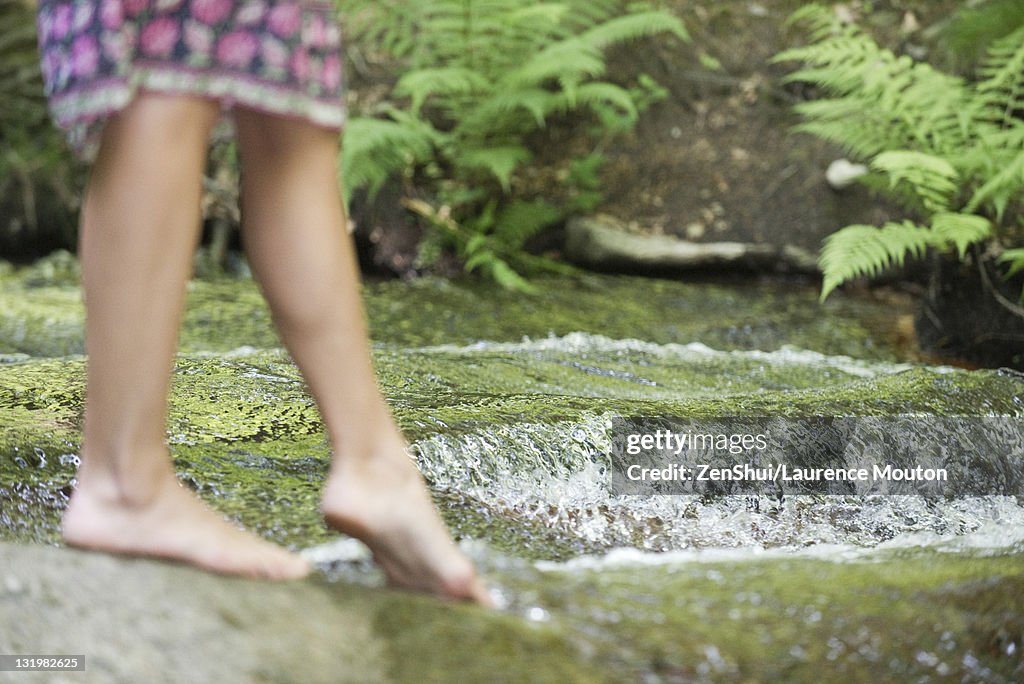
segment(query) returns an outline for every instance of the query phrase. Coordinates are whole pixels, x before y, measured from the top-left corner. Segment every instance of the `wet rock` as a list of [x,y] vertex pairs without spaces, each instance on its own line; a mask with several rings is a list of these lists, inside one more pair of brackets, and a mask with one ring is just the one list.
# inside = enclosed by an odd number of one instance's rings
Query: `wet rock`
[[[86,670],[68,681],[134,684],[141,681],[160,683],[278,682],[294,684],[451,681],[486,681],[497,672],[521,682],[537,677],[568,682],[596,681],[594,671],[573,653],[563,637],[509,616],[402,594],[315,579],[286,583],[261,582],[217,576],[174,564],[46,547],[0,544],[0,561],[8,578],[23,584],[32,577],[40,592],[0,595],[5,624],[0,633],[0,653],[85,655]],[[0,673],[0,681],[44,681],[25,674]]]
[[[799,555],[736,559],[625,554],[566,563],[487,568],[507,607],[500,613],[346,582],[328,582],[320,575],[298,582],[270,583],[217,576],[167,562],[124,558],[51,547],[0,544],[0,558],[7,574],[38,585],[38,593],[0,596],[6,626],[0,633],[0,652],[85,655],[87,669],[66,682],[274,682],[303,684],[358,682],[476,682],[769,681],[818,682],[825,671],[843,681],[935,680],[1013,682],[1024,672],[1022,623],[1013,607],[1024,587],[1020,558],[1004,552],[958,556],[939,550],[894,549],[858,560]],[[50,675],[0,674],[1,681],[61,681]]]

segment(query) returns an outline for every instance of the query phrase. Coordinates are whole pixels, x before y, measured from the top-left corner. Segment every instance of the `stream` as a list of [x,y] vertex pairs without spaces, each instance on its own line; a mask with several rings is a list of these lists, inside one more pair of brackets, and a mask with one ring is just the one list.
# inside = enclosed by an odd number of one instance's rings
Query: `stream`
[[[529,297],[478,284],[431,280],[371,283],[364,289],[379,382],[449,525],[490,582],[512,630],[545,630],[569,646],[557,681],[819,681],[825,668],[836,681],[1023,681],[1024,660],[1024,376],[1009,370],[967,370],[909,360],[895,333],[910,311],[890,303],[834,296],[822,305],[808,284],[771,280],[691,283],[587,275],[536,281],[541,294]],[[330,455],[316,411],[296,369],[275,337],[255,286],[246,280],[193,282],[174,381],[168,439],[180,478],[220,511],[269,538],[303,551],[331,582],[378,587],[383,580],[360,544],[327,531],[317,515],[317,498]],[[0,268],[0,541],[47,546],[59,543],[59,518],[74,482],[84,375],[80,298],[74,261],[59,255],[26,269]],[[686,419],[700,431],[769,430],[777,449],[756,462],[846,468],[927,461],[950,475],[945,485],[840,483],[797,491],[769,483],[686,485],[682,494],[654,484],[625,494],[614,444],[622,438],[624,416],[637,431]],[[837,449],[821,451],[822,432],[806,419],[824,420]],[[549,681],[522,663],[524,680]],[[387,629],[418,619],[412,608]],[[416,681],[413,670],[392,673],[398,681]]]

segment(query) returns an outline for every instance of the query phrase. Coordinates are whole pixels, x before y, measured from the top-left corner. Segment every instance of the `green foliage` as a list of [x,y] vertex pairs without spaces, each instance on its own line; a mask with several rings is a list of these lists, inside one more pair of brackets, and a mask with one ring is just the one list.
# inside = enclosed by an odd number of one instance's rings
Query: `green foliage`
[[596,117],[598,138],[632,127],[641,109],[665,94],[648,76],[631,90],[601,79],[606,69],[604,50],[616,44],[665,32],[688,40],[683,24],[668,13],[634,5],[626,9],[619,0],[569,0],[535,3],[522,0],[426,0],[415,4],[390,0],[340,0],[353,42],[400,61],[404,69],[391,94],[391,101],[365,117],[353,117],[346,132],[341,169],[349,192],[362,188],[374,193],[389,177],[413,178],[432,195],[433,205],[412,204],[437,232],[421,252],[423,259],[437,255],[444,244],[455,249],[469,270],[478,269],[509,286],[525,289],[525,281],[515,271],[553,265],[524,254],[523,245],[532,236],[570,211],[594,204],[596,167],[576,167],[567,175],[571,189],[578,189],[576,206],[557,207],[540,198],[521,194],[520,173],[534,158],[528,139],[557,115],[590,112]]
[[[1008,277],[1012,276],[1024,271],[1024,248],[1017,248],[1004,251],[998,259],[999,262],[1007,264],[1008,268],[1006,275]],[[1024,301],[1024,293],[1022,291],[1021,300]]]
[[823,298],[833,289],[847,279],[860,275],[874,276],[891,265],[902,265],[906,254],[922,255],[930,244],[932,237],[927,229],[907,220],[901,223],[887,223],[881,228],[859,224],[849,226],[827,237],[819,260],[824,274]]
[[1018,0],[986,0],[979,3],[971,3],[958,11],[953,20],[947,25],[942,33],[943,47],[962,60],[973,62],[985,47],[1013,32],[1024,25],[1024,4]]
[[[834,12],[817,4],[806,6],[793,15],[792,21],[807,25],[812,43],[776,55],[775,61],[797,60],[802,66],[787,78],[817,85],[826,97],[796,106],[804,121],[796,128],[838,144],[856,158],[869,160],[874,179],[923,220],[887,224],[881,228],[860,225],[845,227],[826,240],[820,261],[824,274],[822,298],[850,277],[875,275],[888,266],[902,264],[906,255],[921,256],[929,247],[955,251],[963,260],[970,244],[989,239],[1010,239],[1005,222],[1010,207],[1017,209],[1024,192],[1024,111],[1024,26],[994,41],[988,48],[976,81],[971,82],[884,49],[856,26],[842,23]],[[1013,256],[1003,260],[1017,264]]]
[[0,201],[8,211],[5,217],[7,225],[0,225],[0,231],[33,233],[39,226],[39,215],[47,204],[61,207],[70,215],[76,201],[74,189],[76,171],[62,140],[51,124],[47,110],[39,67],[34,10],[32,4],[16,0],[0,0],[0,91],[4,94],[0,114]]

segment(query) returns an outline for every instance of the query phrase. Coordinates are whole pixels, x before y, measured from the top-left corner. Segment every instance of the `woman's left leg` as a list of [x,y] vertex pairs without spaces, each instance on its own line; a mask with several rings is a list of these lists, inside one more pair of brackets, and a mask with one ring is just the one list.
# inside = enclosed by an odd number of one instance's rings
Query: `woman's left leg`
[[361,299],[358,269],[339,191],[337,173],[338,133],[304,122],[238,108],[236,121],[243,167],[242,180],[243,235],[251,267],[267,299],[280,334],[308,382],[326,425],[335,452],[321,508],[330,525],[365,542],[394,585],[447,597],[489,602],[489,597],[469,561],[455,546],[438,514],[420,474],[407,455],[403,439],[376,384]]

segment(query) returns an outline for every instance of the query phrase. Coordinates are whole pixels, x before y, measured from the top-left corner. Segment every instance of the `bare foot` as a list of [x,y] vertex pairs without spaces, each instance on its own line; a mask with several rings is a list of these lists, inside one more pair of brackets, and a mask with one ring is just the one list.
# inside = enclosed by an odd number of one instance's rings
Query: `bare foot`
[[344,458],[335,460],[324,493],[322,510],[328,524],[339,531],[359,539],[369,547],[392,586],[429,593],[443,598],[467,600],[491,607],[493,602],[471,563],[455,545],[435,508],[419,472],[399,444],[370,459]]
[[157,557],[181,561],[213,572],[267,579],[293,579],[305,576],[309,571],[308,563],[286,550],[232,525],[179,484],[171,472],[167,472],[144,501],[128,501],[117,495],[113,483],[92,479],[78,485],[63,517],[63,537],[72,546],[127,555]]

